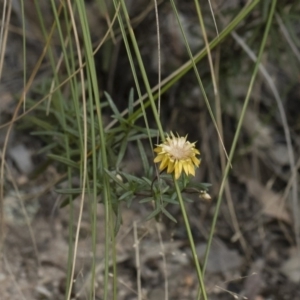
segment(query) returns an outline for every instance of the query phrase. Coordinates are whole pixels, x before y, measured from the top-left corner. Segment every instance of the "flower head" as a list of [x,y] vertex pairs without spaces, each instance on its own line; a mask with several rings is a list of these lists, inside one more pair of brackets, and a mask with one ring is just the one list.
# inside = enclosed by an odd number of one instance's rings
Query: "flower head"
[[180,138],[178,134],[176,138],[172,131],[167,137],[165,142],[158,145],[154,150],[157,154],[154,160],[155,164],[160,162],[160,166],[159,168],[161,171],[167,168],[167,173],[175,172],[175,179],[178,179],[183,171],[188,175],[190,174],[195,176],[195,166],[199,168],[200,160],[195,156],[201,154],[195,147],[195,143],[191,143],[187,141],[187,137],[181,137]]

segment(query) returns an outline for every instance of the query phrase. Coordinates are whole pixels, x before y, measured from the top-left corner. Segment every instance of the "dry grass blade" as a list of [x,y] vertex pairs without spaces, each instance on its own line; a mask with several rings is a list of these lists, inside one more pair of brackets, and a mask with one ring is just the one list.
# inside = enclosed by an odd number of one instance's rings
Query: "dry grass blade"
[[279,14],[275,14],[276,19],[279,25],[283,35],[287,41],[292,50],[294,54],[300,63],[300,52],[295,44],[292,39],[281,18]]

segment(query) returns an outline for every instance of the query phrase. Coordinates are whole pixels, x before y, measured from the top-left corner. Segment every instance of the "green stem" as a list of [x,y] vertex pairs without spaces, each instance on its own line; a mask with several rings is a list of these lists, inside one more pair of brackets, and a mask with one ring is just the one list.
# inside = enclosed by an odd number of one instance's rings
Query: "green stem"
[[187,232],[189,240],[193,258],[195,265],[200,286],[201,291],[205,300],[208,300],[207,296],[204,281],[199,262],[198,257],[196,251],[195,245],[190,226],[189,222],[184,203],[181,192],[179,188],[178,183],[175,178],[173,175],[173,177],[174,183],[179,202],[182,214]]
[[272,3],[267,23],[262,41],[257,59],[251,79],[245,100],[235,134],[230,152],[228,161],[225,170],[224,176],[221,184],[219,193],[215,212],[209,237],[203,267],[203,275],[204,275],[207,264],[209,252],[211,245],[213,237],[220,208],[223,193],[230,168],[235,151],[241,128],[245,115],[246,111],[250,98],[253,87],[259,68],[259,66],[265,46],[273,17],[277,0],[273,0]]
[[160,117],[157,110],[154,97],[153,96],[150,85],[140,52],[134,32],[130,23],[130,19],[127,10],[124,0],[121,0],[121,3],[126,22],[127,22],[128,28],[129,33],[134,50],[144,83],[150,102],[152,110],[159,132],[161,140],[164,141],[165,139],[165,135],[160,121]]

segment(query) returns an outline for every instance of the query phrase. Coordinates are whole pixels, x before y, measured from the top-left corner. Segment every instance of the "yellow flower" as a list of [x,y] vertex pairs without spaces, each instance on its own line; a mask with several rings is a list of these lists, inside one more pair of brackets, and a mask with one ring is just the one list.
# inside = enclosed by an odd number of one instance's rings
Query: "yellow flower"
[[167,173],[175,172],[175,179],[178,179],[183,171],[188,175],[190,174],[195,176],[195,166],[199,168],[200,160],[195,156],[201,154],[195,147],[195,143],[191,143],[187,141],[187,137],[179,137],[178,134],[176,138],[172,132],[171,132],[170,136],[168,135],[165,142],[158,145],[154,150],[157,154],[154,160],[155,164],[160,162],[160,166],[159,168],[161,171],[167,168]]

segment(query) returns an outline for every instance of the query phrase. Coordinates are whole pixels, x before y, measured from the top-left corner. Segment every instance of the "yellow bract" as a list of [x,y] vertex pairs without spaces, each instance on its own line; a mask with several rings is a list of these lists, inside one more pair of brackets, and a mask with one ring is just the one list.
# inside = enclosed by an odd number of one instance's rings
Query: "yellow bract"
[[175,175],[175,179],[178,179],[183,171],[188,175],[190,174],[195,176],[195,166],[199,168],[200,160],[195,156],[201,154],[195,147],[195,143],[191,143],[185,139],[188,137],[177,137],[171,132],[167,137],[165,142],[158,145],[154,150],[157,154],[154,160],[155,164],[160,162],[160,166],[159,168],[161,171],[167,168],[167,173],[172,173],[173,171]]

